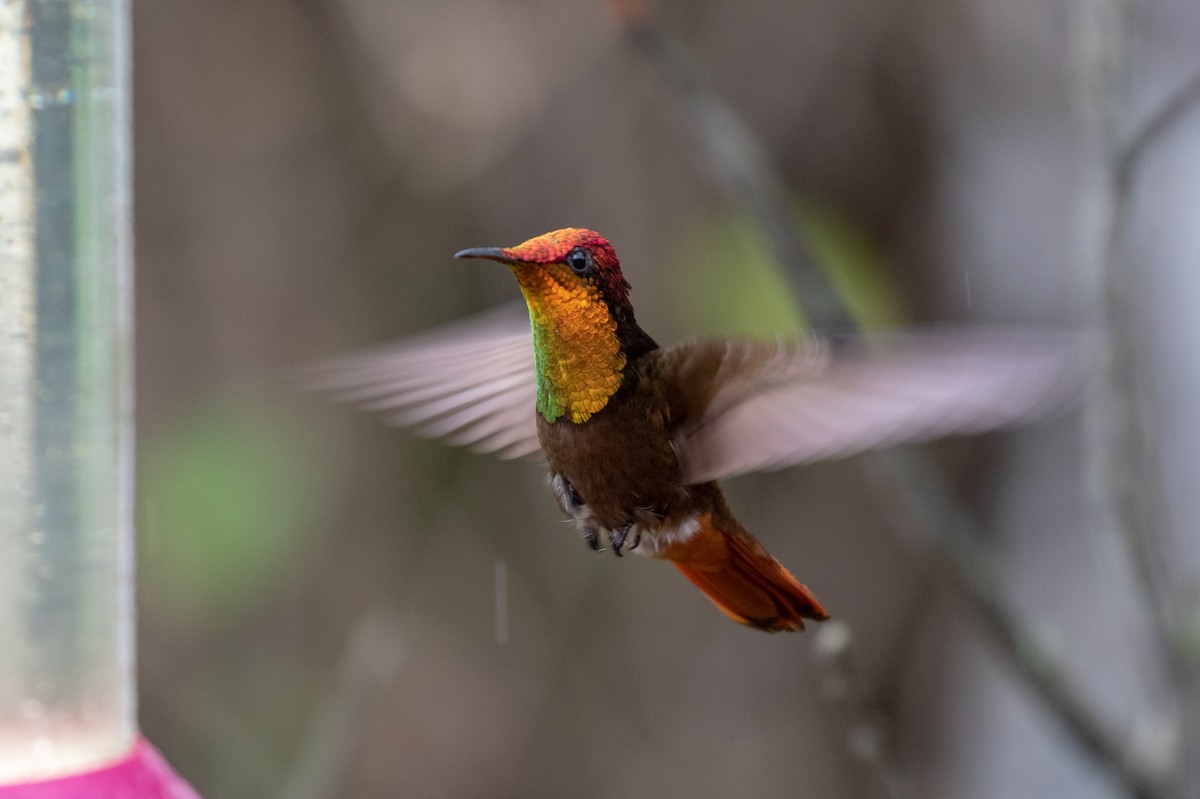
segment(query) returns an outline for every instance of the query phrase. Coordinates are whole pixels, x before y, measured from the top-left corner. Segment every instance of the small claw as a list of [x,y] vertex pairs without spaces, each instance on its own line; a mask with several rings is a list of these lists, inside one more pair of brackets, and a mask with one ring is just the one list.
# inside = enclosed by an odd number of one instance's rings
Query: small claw
[[[632,524],[628,524],[612,534],[612,545],[614,553],[618,556],[622,556],[622,549],[624,545]],[[631,548],[637,547],[635,543]]]
[[636,550],[640,544],[642,537],[642,530],[639,528],[636,532],[632,543],[629,547],[630,550]]
[[584,536],[585,541],[592,551],[601,551],[602,549],[599,543],[599,536],[597,531],[593,529],[585,531]]

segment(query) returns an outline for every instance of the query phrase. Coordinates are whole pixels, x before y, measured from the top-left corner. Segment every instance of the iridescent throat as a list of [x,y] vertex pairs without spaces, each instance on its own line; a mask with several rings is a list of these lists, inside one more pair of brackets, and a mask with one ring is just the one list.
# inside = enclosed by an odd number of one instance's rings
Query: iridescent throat
[[604,407],[621,386],[626,359],[617,336],[617,326],[602,303],[588,304],[552,318],[530,306],[531,327],[533,336],[538,411],[550,423],[565,415],[573,423],[582,423]]

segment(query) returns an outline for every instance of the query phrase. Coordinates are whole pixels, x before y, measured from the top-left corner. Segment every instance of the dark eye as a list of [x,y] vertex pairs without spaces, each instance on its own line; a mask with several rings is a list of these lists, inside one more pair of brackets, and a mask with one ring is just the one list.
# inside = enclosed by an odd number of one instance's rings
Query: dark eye
[[592,262],[589,254],[585,249],[577,248],[567,253],[566,262],[569,267],[574,272],[581,275],[585,274],[589,271]]

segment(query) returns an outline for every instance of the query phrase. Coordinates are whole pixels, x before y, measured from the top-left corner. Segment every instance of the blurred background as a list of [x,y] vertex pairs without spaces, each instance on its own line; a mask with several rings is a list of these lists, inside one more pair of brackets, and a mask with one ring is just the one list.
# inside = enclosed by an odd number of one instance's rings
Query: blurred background
[[1105,463],[1131,462],[1151,483],[1150,516],[1166,523],[1162,593],[1196,607],[1200,373],[1195,307],[1200,298],[1200,115],[1187,99],[1200,67],[1200,8],[1192,1],[772,0],[749,4],[672,0],[653,5],[575,0],[172,0],[134,4],[138,322],[140,713],[143,730],[207,799],[242,797],[839,796],[1118,797],[1131,791],[1070,735],[911,532],[912,521],[860,457],[731,481],[726,490],[740,518],[852,631],[853,673],[813,634],[769,636],[730,623],[665,563],[590,553],[561,519],[538,465],[459,453],[293,390],[284,370],[450,322],[518,297],[507,270],[451,260],[465,246],[510,245],[559,226],[591,226],[612,240],[622,259],[642,325],[662,343],[693,334],[799,330],[804,274],[776,257],[759,219],[738,200],[681,96],[626,33],[644,22],[673,44],[700,87],[752,133],[816,257],[867,322],[1088,325],[1107,315],[1128,355],[1122,377],[1148,423],[1134,453],[1104,434],[1102,384],[1079,412],[1014,433],[941,443],[934,450],[955,500],[972,513],[999,574],[998,600],[1037,631],[1135,768],[1163,770],[1186,743],[1186,699],[1200,696],[1164,656],[1116,515]]

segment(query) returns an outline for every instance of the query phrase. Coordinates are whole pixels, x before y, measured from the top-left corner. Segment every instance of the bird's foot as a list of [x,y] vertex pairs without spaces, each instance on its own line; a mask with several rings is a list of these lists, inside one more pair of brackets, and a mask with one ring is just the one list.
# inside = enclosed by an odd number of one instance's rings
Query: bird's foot
[[[612,534],[612,545],[614,553],[618,556],[622,556],[622,549],[625,544],[630,531],[633,526],[632,522],[627,524]],[[631,544],[630,549],[635,549],[640,542],[640,529],[635,535],[633,543]]]
[[584,532],[584,540],[592,551],[602,551],[600,544],[599,532],[595,529],[589,529]]

